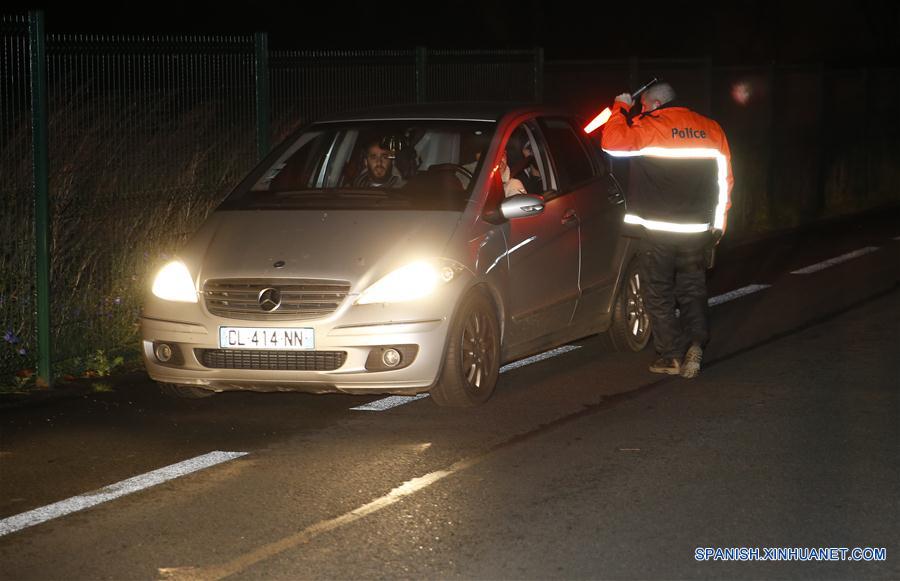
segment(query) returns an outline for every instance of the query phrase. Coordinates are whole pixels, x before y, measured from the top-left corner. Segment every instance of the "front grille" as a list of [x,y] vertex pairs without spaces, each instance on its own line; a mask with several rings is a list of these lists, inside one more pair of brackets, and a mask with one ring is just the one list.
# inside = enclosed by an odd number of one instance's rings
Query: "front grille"
[[195,353],[199,362],[207,368],[224,369],[275,370],[310,371],[331,371],[337,369],[343,365],[346,359],[347,353],[343,351],[283,351],[208,349],[195,349]]
[[[211,314],[234,319],[251,320],[300,320],[324,317],[334,312],[346,297],[350,288],[350,283],[346,281],[303,279],[222,279],[206,281],[203,293],[207,308]],[[272,311],[266,311],[260,304],[260,295],[263,290],[272,288],[278,290],[281,299],[278,308]]]

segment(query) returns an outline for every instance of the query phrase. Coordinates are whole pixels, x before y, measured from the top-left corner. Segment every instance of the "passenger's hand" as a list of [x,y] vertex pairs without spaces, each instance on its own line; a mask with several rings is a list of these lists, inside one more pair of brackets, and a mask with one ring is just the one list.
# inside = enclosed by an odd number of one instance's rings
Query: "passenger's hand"
[[633,100],[630,93],[623,93],[616,97],[615,102],[624,102],[630,108],[633,104]]

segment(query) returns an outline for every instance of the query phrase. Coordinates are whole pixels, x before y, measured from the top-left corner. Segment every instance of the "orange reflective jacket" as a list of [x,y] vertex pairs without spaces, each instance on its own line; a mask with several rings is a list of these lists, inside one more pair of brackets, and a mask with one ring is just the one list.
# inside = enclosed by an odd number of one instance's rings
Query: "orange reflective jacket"
[[610,156],[631,158],[627,199],[628,211],[625,222],[642,225],[650,230],[684,233],[698,233],[713,229],[725,230],[733,180],[728,142],[718,123],[684,107],[662,107],[633,119],[629,125],[627,117],[629,108],[624,102],[616,101],[612,116],[604,126],[601,142],[602,147]]

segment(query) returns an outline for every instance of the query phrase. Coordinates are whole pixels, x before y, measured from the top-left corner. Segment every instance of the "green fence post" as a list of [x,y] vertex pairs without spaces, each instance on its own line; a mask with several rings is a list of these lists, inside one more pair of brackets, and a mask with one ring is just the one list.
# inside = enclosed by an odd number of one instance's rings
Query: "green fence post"
[[640,73],[641,69],[640,62],[640,58],[635,56],[629,57],[628,85],[630,88],[629,92],[637,89],[643,84],[640,78]]
[[828,82],[824,62],[819,62],[817,73],[817,125],[816,155],[817,167],[815,189],[811,203],[807,202],[804,209],[808,211],[807,219],[811,222],[821,217],[823,212],[827,210],[826,204],[827,196],[827,177],[830,167],[832,133],[826,125],[829,115]]
[[767,137],[766,184],[765,203],[766,215],[764,227],[769,228],[775,227],[776,219],[775,211],[777,207],[776,192],[778,182],[776,174],[779,149],[778,145],[777,126],[778,115],[776,108],[778,104],[775,98],[776,85],[778,80],[776,62],[772,61],[769,66],[767,80],[768,85],[767,98],[768,111],[767,128]]
[[270,131],[269,69],[268,62],[267,33],[255,33],[256,88],[257,144],[258,160],[262,159],[269,153]]
[[416,103],[424,103],[427,97],[426,90],[426,83],[427,79],[426,75],[427,59],[427,49],[424,47],[416,47]]
[[703,68],[704,66],[704,103],[707,115],[712,116],[715,114],[713,107],[713,74],[712,57],[707,56],[704,61]]
[[534,94],[535,102],[542,103],[543,99],[544,63],[544,51],[543,47],[535,47],[534,52]]
[[[868,66],[864,66],[861,72],[861,82],[862,90],[861,109],[859,118],[861,125],[861,141],[864,145],[864,166],[863,179],[864,197],[867,204],[870,196],[870,180],[871,154],[871,143],[869,139],[870,87],[869,88],[870,74]],[[856,139],[856,143],[859,143],[860,138],[857,133]]]
[[40,387],[51,387],[53,382],[51,366],[51,352],[52,344],[50,322],[49,185],[48,122],[45,30],[44,11],[31,11],[29,15],[30,77],[32,104],[32,152],[35,225],[37,339],[38,360],[37,369],[37,382]]

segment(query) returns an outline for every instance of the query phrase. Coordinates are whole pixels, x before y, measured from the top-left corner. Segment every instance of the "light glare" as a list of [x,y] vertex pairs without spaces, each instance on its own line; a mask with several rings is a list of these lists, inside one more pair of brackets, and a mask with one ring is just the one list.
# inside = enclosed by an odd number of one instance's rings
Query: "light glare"
[[747,106],[753,95],[753,88],[751,84],[745,81],[741,81],[732,86],[731,94],[735,102],[743,106]]
[[186,266],[181,261],[174,261],[165,265],[155,277],[152,289],[154,295],[165,300],[180,302],[197,303],[197,296],[192,279]]
[[396,270],[381,279],[364,291],[357,304],[386,303],[405,302],[425,297],[433,292],[440,279],[440,275],[434,267],[425,261],[418,261]]

